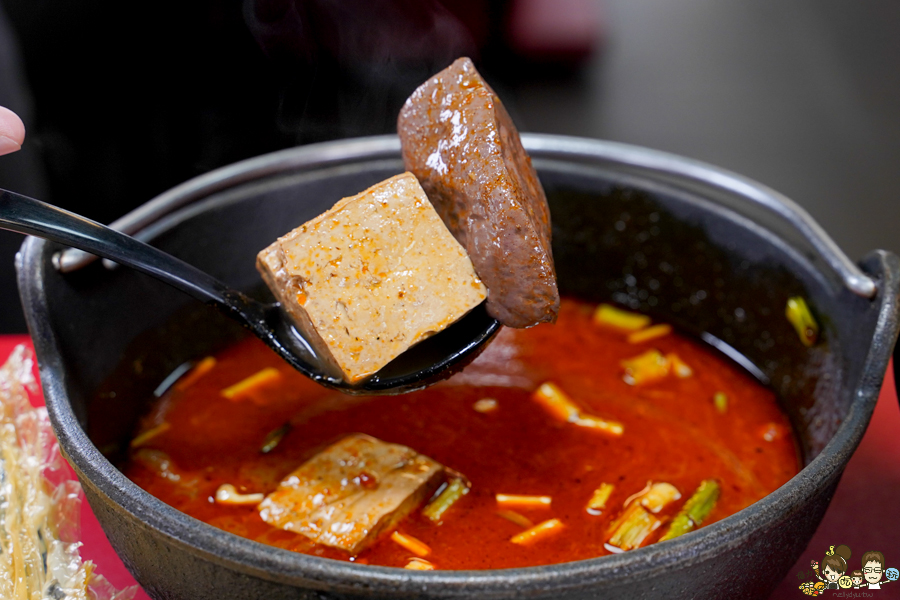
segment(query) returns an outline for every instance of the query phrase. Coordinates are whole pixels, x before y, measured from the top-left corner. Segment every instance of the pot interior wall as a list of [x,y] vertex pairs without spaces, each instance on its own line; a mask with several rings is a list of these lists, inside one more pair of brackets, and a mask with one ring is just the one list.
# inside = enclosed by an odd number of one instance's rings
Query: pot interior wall
[[[847,382],[859,378],[877,316],[875,304],[841,290],[813,259],[799,252],[769,230],[707,198],[693,187],[598,166],[566,164],[535,159],[550,201],[554,227],[554,253],[562,292],[595,301],[613,301],[672,323],[718,347],[775,390],[798,431],[804,463],[810,461],[823,448],[853,403]],[[77,414],[100,450],[115,460],[152,393],[168,374],[187,360],[197,359],[243,335],[242,329],[214,311],[151,279],[125,269],[108,271],[98,263],[73,274],[60,275],[48,265],[55,245],[45,245],[43,281],[69,377],[65,385]],[[403,170],[400,160],[372,160],[307,172],[274,176],[218,193],[178,212],[144,231],[140,236],[238,288],[266,296],[254,266],[255,254],[278,236],[330,207],[335,201]],[[811,349],[804,347],[784,315],[786,300],[795,295],[806,297],[821,327],[821,342]]]

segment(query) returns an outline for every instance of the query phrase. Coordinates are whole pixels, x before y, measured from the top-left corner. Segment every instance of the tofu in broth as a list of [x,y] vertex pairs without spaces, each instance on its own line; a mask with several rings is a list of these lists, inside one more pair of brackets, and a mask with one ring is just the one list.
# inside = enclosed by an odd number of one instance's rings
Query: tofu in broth
[[259,506],[259,514],[267,523],[308,537],[318,543],[356,554],[375,541],[380,534],[389,530],[425,500],[430,497],[443,481],[444,466],[404,445],[388,443],[357,432],[348,436],[321,451],[283,479],[277,490],[267,496]]

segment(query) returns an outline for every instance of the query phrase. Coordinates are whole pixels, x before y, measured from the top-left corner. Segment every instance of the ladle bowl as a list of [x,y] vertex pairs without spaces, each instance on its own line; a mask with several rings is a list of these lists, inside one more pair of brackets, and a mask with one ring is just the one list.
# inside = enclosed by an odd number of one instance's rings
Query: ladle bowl
[[396,394],[419,389],[447,377],[473,359],[481,348],[499,329],[499,323],[487,314],[482,304],[455,324],[400,355],[374,375],[359,383],[351,385],[341,378],[304,338],[278,304],[261,302],[227,286],[205,272],[175,257],[123,233],[62,209],[16,193],[0,189],[0,228],[44,238],[80,249],[149,275],[217,308],[246,327],[296,369],[318,383],[351,394]]

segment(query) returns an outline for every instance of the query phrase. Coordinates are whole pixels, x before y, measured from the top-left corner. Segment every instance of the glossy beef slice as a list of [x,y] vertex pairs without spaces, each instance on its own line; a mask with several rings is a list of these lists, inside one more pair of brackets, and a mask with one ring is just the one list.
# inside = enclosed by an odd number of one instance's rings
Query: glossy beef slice
[[555,320],[560,306],[551,248],[551,226],[546,197],[511,119],[497,96],[476,70],[470,59],[461,57],[449,67],[424,83],[411,95],[400,112],[398,126],[406,168],[416,175],[443,220],[467,251],[477,272],[489,290],[487,311],[505,325],[521,328]]

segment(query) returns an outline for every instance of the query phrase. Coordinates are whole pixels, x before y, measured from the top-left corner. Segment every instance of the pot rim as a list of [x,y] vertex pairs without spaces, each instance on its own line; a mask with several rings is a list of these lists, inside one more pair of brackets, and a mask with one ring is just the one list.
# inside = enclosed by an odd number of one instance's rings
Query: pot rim
[[[143,524],[211,561],[262,579],[322,589],[365,590],[384,593],[404,589],[451,596],[460,594],[505,595],[528,587],[562,591],[601,580],[612,583],[640,573],[643,577],[666,570],[677,562],[712,557],[738,545],[768,521],[790,517],[795,506],[800,506],[839,476],[862,437],[874,407],[891,350],[871,346],[848,414],[819,455],[779,489],[735,514],[677,538],[625,553],[547,566],[477,571],[442,571],[424,572],[342,562],[278,549],[219,530],[170,507],[134,484],[99,452],[80,425],[65,392],[66,375],[57,339],[45,316],[48,311],[39,277],[45,240],[27,238],[16,260],[21,297],[37,355],[49,413],[62,450],[83,481]],[[897,307],[897,264],[889,253],[880,253],[881,264],[870,264],[880,282],[877,288],[837,247],[806,212],[781,195],[756,182],[710,165],[662,152],[619,143],[551,135],[522,134],[523,144],[533,157],[609,163],[621,167],[660,171],[732,191],[744,200],[767,208],[795,225],[855,293],[865,296],[870,282],[881,304],[874,339],[895,335]],[[140,229],[169,212],[228,187],[295,169],[317,169],[330,165],[399,157],[399,142],[396,136],[378,136],[309,145],[263,155],[212,171],[169,190],[118,221],[130,219]]]

